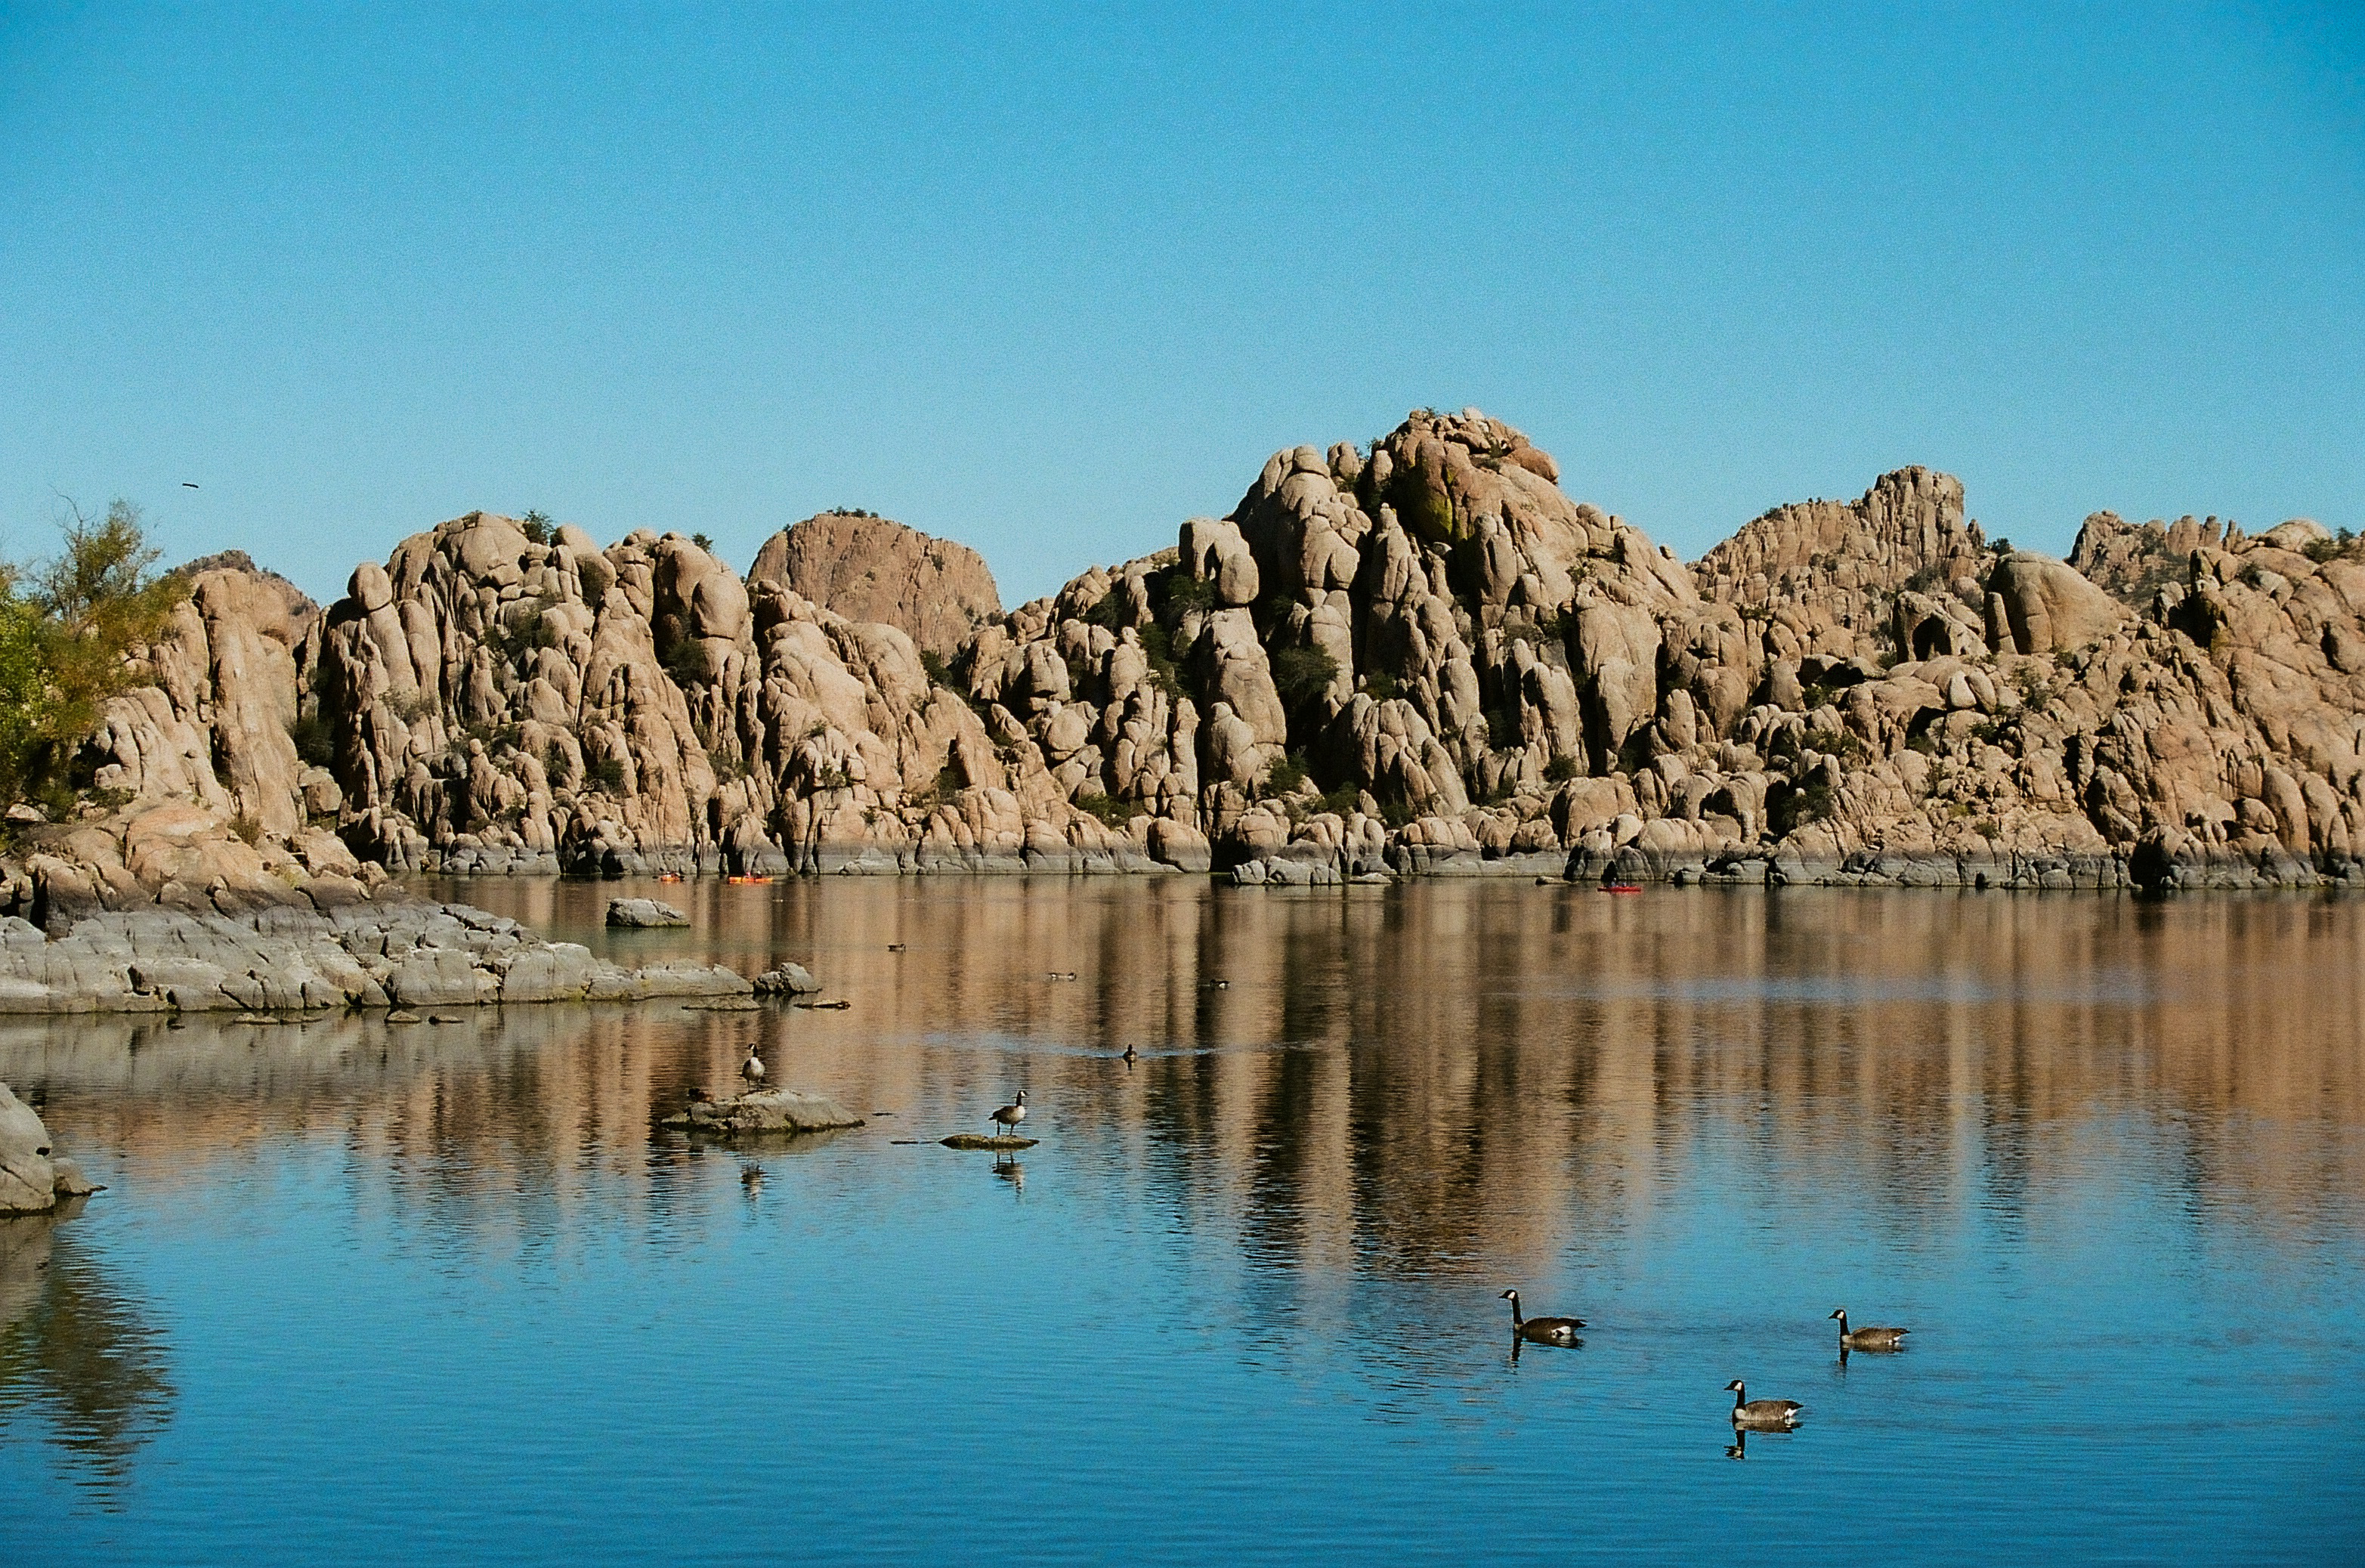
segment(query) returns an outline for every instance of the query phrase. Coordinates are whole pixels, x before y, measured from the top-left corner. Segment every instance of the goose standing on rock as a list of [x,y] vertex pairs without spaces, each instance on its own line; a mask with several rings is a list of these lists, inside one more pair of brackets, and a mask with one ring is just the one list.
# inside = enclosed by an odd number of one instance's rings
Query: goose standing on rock
[[1736,1395],[1731,1417],[1735,1428],[1786,1430],[1794,1426],[1804,1406],[1798,1402],[1786,1399],[1747,1400],[1743,1380],[1734,1379],[1725,1388]]
[[766,1070],[758,1055],[757,1046],[750,1044],[746,1058],[740,1070],[743,1077],[752,1085],[760,1085],[766,1075]]
[[1911,1329],[1899,1327],[1868,1327],[1853,1330],[1849,1327],[1846,1310],[1844,1306],[1835,1309],[1829,1316],[1838,1322],[1840,1345],[1843,1351],[1853,1350],[1877,1352],[1896,1351],[1903,1349],[1902,1341]]
[[1519,1294],[1515,1288],[1502,1292],[1500,1298],[1510,1302],[1513,1317],[1515,1338],[1528,1341],[1558,1346],[1571,1346],[1576,1342],[1576,1331],[1586,1327],[1584,1319],[1564,1316],[1543,1316],[1526,1320],[1522,1315]]
[[991,1121],[998,1126],[1003,1134],[1014,1133],[1018,1125],[1026,1119],[1027,1113],[1026,1105],[1026,1096],[1025,1090],[1016,1092],[1014,1103],[997,1108],[991,1114]]

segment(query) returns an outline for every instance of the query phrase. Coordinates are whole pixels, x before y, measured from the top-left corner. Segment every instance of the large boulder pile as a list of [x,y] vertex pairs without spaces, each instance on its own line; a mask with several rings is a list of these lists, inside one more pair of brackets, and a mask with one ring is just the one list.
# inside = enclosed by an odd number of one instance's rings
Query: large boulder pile
[[2253,538],[2214,521],[2132,526],[2096,513],[2068,562],[1990,546],[1952,476],[1916,467],[1880,476],[1858,500],[1777,507],[1687,567],[1631,524],[1563,491],[1558,465],[1514,428],[1479,413],[1419,410],[1377,442],[1277,452],[1227,516],[1185,521],[1171,549],[1080,576],[1053,596],[1000,611],[982,562],[883,519],[826,513],[772,538],[745,580],[693,538],[640,531],[610,546],[476,512],[405,541],[323,612],[235,562],[207,566],[144,686],[113,705],[92,753],[106,810],[39,833],[6,869],[1,906],[36,920],[157,903],[221,913],[364,902],[386,870],[703,872],[1234,869],[1242,880],[1294,886],[1391,874],[1488,871],[2063,885],[2347,879],[2364,854],[2365,615],[2357,551],[2302,521]]

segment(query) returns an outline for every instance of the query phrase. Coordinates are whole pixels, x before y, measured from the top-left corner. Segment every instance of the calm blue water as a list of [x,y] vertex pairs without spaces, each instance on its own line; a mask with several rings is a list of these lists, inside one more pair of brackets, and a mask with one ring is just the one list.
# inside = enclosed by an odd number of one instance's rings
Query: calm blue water
[[[1674,892],[1616,900],[1558,888],[1441,886],[1284,896],[1171,883],[829,882],[665,890],[699,920],[689,935],[599,933],[600,888],[478,883],[466,895],[615,951],[806,960],[848,1012],[517,1009],[448,1026],[37,1024],[0,1027],[0,1070],[109,1188],[68,1218],[0,1223],[0,1562],[879,1561],[977,1552],[1024,1562],[1659,1560],[1779,1550],[1802,1561],[2353,1561],[2365,1500],[2352,1417],[2365,1382],[2365,920],[2355,906],[2289,899],[2148,906],[2084,896]],[[689,1145],[653,1126],[700,1085],[723,1086],[753,1036],[779,1081],[891,1114],[836,1137],[740,1150]],[[934,1146],[1022,1086],[1042,1142],[1014,1170]],[[1801,1429],[1734,1447],[1723,1383],[1809,1406]],[[1581,1349],[1508,1350],[1507,1284],[1538,1310],[1588,1317]],[[1909,1352],[1837,1362],[1827,1313],[1914,1327]]]

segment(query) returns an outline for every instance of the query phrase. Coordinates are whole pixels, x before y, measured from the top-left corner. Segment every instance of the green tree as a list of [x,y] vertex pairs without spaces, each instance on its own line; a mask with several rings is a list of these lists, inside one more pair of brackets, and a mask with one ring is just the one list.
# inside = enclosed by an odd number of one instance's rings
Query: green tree
[[51,561],[28,566],[0,561],[0,802],[38,800],[58,812],[72,805],[71,767],[75,754],[95,726],[106,702],[139,678],[132,654],[155,641],[190,588],[185,578],[152,572],[159,553],[147,543],[137,508],[118,499],[95,521],[74,510],[64,528],[64,551]]

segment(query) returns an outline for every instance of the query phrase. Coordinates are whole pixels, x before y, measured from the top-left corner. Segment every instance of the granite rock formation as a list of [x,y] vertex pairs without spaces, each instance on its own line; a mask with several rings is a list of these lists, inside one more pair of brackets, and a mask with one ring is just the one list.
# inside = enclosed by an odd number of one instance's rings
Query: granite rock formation
[[0,1081],[0,1216],[47,1212],[66,1198],[86,1195],[96,1190],[84,1178],[78,1169],[53,1148],[50,1134],[37,1113],[18,1100],[6,1083]]
[[765,541],[748,572],[749,584],[770,583],[850,621],[889,623],[903,632],[923,653],[945,661],[954,657],[980,626],[1003,615],[999,594],[987,562],[972,549],[866,513],[824,512],[795,524]]
[[[359,901],[386,872],[1230,870],[1241,880],[1287,885],[1461,871],[2058,886],[2316,881],[2365,876],[2365,557],[2310,522],[2288,522],[2257,538],[2189,520],[2135,528],[2098,512],[2067,563],[1989,544],[1952,477],[1916,467],[1880,476],[1860,499],[1776,508],[1688,567],[1629,523],[1564,492],[1555,461],[1498,420],[1421,409],[1376,443],[1276,453],[1227,516],[1183,521],[1174,548],[1079,576],[1055,595],[1005,610],[951,549],[885,521],[829,513],[774,537],[745,580],[690,538],[640,531],[604,549],[574,527],[543,539],[489,512],[455,519],[355,569],[345,598],[319,611],[235,562],[204,569],[147,686],[114,704],[90,754],[107,806],[10,862],[4,906],[33,917],[156,902],[235,913],[276,902],[329,910]],[[873,560],[909,575],[847,583],[848,567]]]

